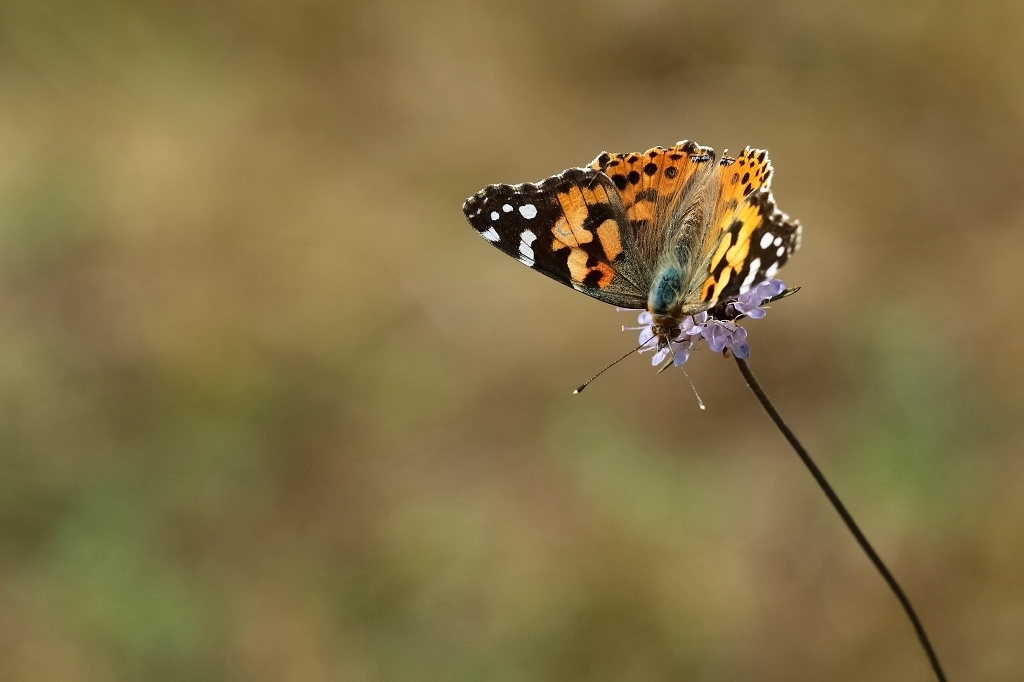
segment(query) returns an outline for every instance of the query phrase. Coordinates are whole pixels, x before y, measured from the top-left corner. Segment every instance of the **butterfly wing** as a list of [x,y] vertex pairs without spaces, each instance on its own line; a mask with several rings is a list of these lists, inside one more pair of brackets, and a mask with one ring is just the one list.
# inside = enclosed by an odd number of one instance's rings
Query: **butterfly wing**
[[647,271],[647,282],[651,280],[668,242],[676,243],[686,236],[682,233],[689,225],[677,215],[682,207],[695,203],[693,195],[703,187],[714,165],[714,151],[691,141],[682,141],[669,148],[655,147],[642,153],[601,154],[589,166],[601,171],[609,177],[617,189],[641,259]]
[[606,174],[592,168],[573,168],[538,183],[490,185],[465,201],[463,210],[470,223],[482,237],[504,252],[537,271],[606,303],[631,308],[642,308],[646,305],[649,277],[634,257],[636,253],[634,235],[616,185]]
[[714,203],[706,229],[700,241],[699,253],[705,256],[713,251],[721,239],[722,235],[732,223],[736,213],[744,199],[756,190],[770,187],[773,169],[766,151],[747,146],[735,159],[724,155],[718,165],[713,184]]
[[700,310],[711,308],[719,302],[737,297],[759,283],[773,277],[800,245],[801,228],[799,224],[777,209],[770,191],[763,186],[752,191],[730,212],[723,211],[722,224],[725,225],[713,249],[702,261],[702,266],[695,271],[697,286],[691,295],[699,301],[699,305],[685,307]]

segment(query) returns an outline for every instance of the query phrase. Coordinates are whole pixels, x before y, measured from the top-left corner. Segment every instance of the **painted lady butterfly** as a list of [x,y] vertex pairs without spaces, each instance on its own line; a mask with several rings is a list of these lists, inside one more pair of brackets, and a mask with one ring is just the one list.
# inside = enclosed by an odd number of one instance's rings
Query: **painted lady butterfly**
[[588,167],[570,169],[537,183],[489,185],[468,199],[462,207],[470,223],[487,241],[531,268],[606,303],[627,308],[647,309],[653,317],[653,330],[662,349],[679,334],[682,319],[734,299],[775,274],[800,245],[800,225],[776,209],[769,187],[773,169],[764,150],[747,148],[734,158],[725,156],[716,162],[715,150],[685,140],[670,148],[656,147],[642,153],[618,154],[601,153]]

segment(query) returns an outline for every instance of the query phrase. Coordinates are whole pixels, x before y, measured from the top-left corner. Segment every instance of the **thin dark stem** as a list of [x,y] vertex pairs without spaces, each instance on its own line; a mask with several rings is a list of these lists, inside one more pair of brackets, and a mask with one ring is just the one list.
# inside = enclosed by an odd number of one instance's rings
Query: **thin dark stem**
[[897,581],[872,546],[812,458],[783,420],[754,376],[746,360],[736,358],[737,364],[749,387],[764,409],[808,469],[861,548],[884,579],[902,606],[914,629],[939,682],[946,682],[946,678],[936,654],[921,622],[908,598]]

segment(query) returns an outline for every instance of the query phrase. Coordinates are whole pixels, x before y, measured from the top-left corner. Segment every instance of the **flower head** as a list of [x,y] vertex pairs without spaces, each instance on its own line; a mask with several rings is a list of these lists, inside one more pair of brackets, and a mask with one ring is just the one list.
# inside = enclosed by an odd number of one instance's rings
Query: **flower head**
[[670,358],[673,365],[680,366],[688,360],[692,352],[702,339],[711,351],[719,353],[727,350],[740,359],[749,357],[750,347],[747,341],[747,330],[736,322],[741,318],[760,319],[766,315],[765,303],[785,292],[785,284],[780,280],[774,279],[760,283],[735,299],[719,305],[715,309],[684,318],[679,325],[679,333],[664,346],[660,348],[658,336],[653,327],[653,317],[649,311],[641,311],[638,316],[638,326],[622,329],[639,332],[640,353],[653,351],[652,365],[661,366]]

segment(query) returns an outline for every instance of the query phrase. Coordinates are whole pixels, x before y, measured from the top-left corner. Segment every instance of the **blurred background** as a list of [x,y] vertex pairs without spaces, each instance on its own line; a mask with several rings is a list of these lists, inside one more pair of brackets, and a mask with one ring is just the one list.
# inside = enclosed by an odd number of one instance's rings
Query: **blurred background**
[[1024,459],[1020,287],[1024,191],[1024,7],[1016,2],[667,2],[160,2],[6,0],[0,9],[0,680],[932,680],[923,656],[898,605],[745,387],[732,362],[700,352],[687,367],[709,409],[702,413],[684,377],[630,357],[577,398],[569,390],[635,343],[618,329],[633,318],[531,272],[486,245],[463,220],[461,201],[486,183],[538,180],[607,151],[638,151],[688,138],[719,149],[769,148],[780,207],[805,225],[803,248],[782,273],[803,290],[750,328],[753,368],[912,597],[953,680],[1024,679]]

